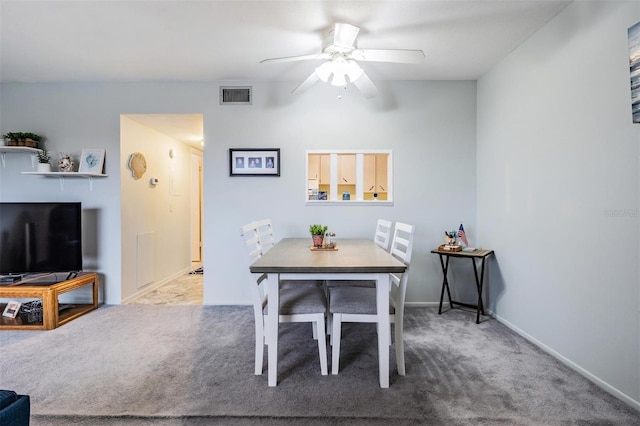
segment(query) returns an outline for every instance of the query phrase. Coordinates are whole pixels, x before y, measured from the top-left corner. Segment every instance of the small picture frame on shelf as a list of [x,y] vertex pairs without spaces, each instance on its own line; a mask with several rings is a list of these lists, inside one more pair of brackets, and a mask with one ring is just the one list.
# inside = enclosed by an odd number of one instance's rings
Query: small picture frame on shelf
[[81,157],[78,171],[81,173],[85,173],[102,174],[105,156],[105,149],[83,149]]
[[12,301],[8,302],[3,312],[2,316],[5,317],[12,318],[12,319],[16,317],[18,313],[21,306],[21,303],[16,301]]

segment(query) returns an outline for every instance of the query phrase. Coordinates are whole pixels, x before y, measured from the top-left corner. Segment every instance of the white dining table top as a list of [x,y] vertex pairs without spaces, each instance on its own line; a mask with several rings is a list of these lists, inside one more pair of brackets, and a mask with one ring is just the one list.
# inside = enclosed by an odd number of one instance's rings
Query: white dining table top
[[337,242],[337,250],[311,250],[312,244],[311,238],[286,238],[281,240],[267,252],[250,266],[250,272],[255,273],[336,273],[342,274],[355,273],[403,273],[406,269],[406,265],[375,244],[372,240],[362,239],[342,239]]

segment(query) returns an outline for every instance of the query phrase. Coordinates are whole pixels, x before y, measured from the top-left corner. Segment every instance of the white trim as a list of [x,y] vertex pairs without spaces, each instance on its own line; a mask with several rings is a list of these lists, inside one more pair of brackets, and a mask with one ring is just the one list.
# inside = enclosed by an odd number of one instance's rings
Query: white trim
[[129,304],[142,297],[163,285],[181,276],[189,273],[193,269],[191,266],[180,271],[157,282],[145,286],[137,291],[132,295],[122,300],[120,304]]
[[304,205],[315,205],[313,206],[322,205],[333,205],[331,206],[340,205],[381,205],[392,206],[394,201],[366,200],[307,200]]
[[437,307],[439,306],[439,302],[405,302],[405,307],[417,308],[420,307]]
[[[519,335],[556,359],[573,370],[591,381],[606,391],[629,405],[633,408],[640,411],[640,401],[637,401],[586,370],[575,363],[533,337],[508,321],[485,308],[485,312],[490,316],[498,321]],[[439,306],[439,302],[407,302],[404,306],[413,308],[418,307],[432,307]]]
[[608,392],[637,410],[640,410],[640,401],[637,401],[632,398],[591,373],[546,345],[544,344],[498,315],[494,315],[491,312],[491,316],[524,338],[572,369]]
[[[345,203],[353,205],[370,205],[374,204],[389,205],[393,205],[393,150],[369,150],[365,149],[341,150],[328,150],[305,150],[305,205],[309,206],[314,205],[334,205],[337,203]],[[364,200],[364,156],[370,154],[382,154],[387,155],[387,180],[386,189],[387,199],[383,201],[375,199],[369,200]],[[319,179],[309,179],[309,155],[329,155],[329,172],[330,176],[329,181],[329,198],[326,200],[309,200],[310,192],[318,187]],[[341,194],[337,193],[340,182],[338,182],[339,167],[338,156],[342,154],[352,154],[356,156],[355,173],[355,188],[350,200],[342,200]]]

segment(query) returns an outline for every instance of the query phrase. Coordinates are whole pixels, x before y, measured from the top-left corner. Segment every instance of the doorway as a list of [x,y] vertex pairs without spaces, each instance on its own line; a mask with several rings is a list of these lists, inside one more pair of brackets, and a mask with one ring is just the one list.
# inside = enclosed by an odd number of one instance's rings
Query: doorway
[[[162,293],[161,287],[171,287],[166,302],[157,301],[152,304],[184,304],[184,298],[176,293],[183,288],[187,293],[197,289],[197,293],[202,294],[203,277],[190,274],[195,270],[202,268],[203,232],[203,171],[204,167],[203,144],[203,114],[128,114],[121,116],[121,156],[124,164],[128,164],[128,158],[134,153],[142,153],[146,158],[147,174],[139,178],[123,175],[121,190],[122,252],[122,303],[133,302],[148,295]],[[143,266],[153,269],[149,283],[139,284],[137,279],[141,266],[138,256],[140,249],[136,245],[136,235],[153,232],[154,246],[150,250],[153,254],[151,263]]]

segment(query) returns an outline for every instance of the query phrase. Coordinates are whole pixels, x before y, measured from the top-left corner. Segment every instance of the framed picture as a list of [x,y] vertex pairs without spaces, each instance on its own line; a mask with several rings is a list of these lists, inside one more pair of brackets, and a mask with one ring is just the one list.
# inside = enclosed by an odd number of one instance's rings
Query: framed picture
[[84,149],[83,148],[78,171],[84,173],[89,173],[102,174],[103,170],[104,161],[105,155],[105,149]]
[[628,29],[629,58],[630,72],[631,95],[632,109],[632,119],[633,123],[640,123],[640,22],[639,22]]
[[229,149],[229,164],[230,176],[280,176],[280,148],[255,149],[243,148],[241,149]]

